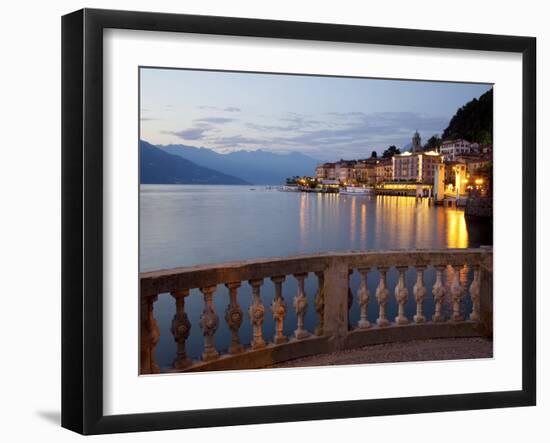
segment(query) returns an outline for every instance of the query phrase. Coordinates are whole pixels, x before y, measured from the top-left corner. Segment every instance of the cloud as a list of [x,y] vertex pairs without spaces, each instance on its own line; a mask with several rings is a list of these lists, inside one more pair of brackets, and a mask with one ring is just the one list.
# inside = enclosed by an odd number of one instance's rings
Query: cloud
[[214,125],[223,125],[235,120],[231,118],[217,117],[204,117],[194,120],[195,124],[189,128],[176,131],[163,131],[163,133],[172,135],[185,140],[208,140],[208,136],[212,133],[220,132]]
[[[415,129],[420,132],[424,141],[432,135],[441,133],[448,123],[448,118],[412,112],[378,112],[374,113],[352,112],[332,112],[315,115],[308,115],[289,112],[275,116],[261,116],[259,121],[240,121],[230,118],[213,116],[196,119],[192,127],[168,133],[186,140],[200,140],[202,145],[221,151],[244,149],[262,149],[274,151],[296,151],[303,152],[321,159],[362,158],[369,156],[372,150],[381,151],[391,145],[395,145],[400,148],[410,142]],[[228,122],[237,122],[229,127],[222,127]]]
[[415,130],[419,130],[425,139],[433,134],[440,133],[449,121],[446,117],[430,116],[412,112],[389,112],[369,113],[355,112],[337,113],[326,113],[334,118],[325,120],[298,115],[287,115],[279,120],[293,123],[286,125],[268,125],[248,124],[247,126],[255,130],[273,131],[272,136],[264,133],[265,139],[256,145],[267,149],[288,150],[299,150],[321,158],[360,158],[370,155],[372,150],[382,150],[393,144],[401,147],[410,141]]
[[288,122],[292,125],[298,129],[303,129],[322,126],[328,123],[327,121],[313,118],[311,116],[294,113],[286,113],[288,114],[280,119],[283,121]]
[[204,126],[202,127],[195,127],[183,130],[177,131],[163,131],[163,133],[174,135],[179,138],[186,140],[199,140],[203,138],[211,129],[210,127]]
[[241,112],[242,110],[241,108],[233,106],[225,107],[221,107],[206,105],[205,105],[198,106],[199,109],[216,111],[229,112],[233,113],[236,112]]
[[231,122],[235,120],[235,119],[230,118],[218,117],[203,117],[205,118],[201,118],[194,120],[197,122],[209,123],[218,124],[223,124]]
[[249,122],[245,123],[245,125],[248,128],[263,132],[276,131],[289,131],[299,129],[294,125],[275,125],[261,124]]
[[[289,112],[277,118],[280,123],[278,124],[265,124],[249,122],[245,124],[248,128],[263,132],[278,131],[287,133],[291,131],[300,132],[309,129],[324,127],[331,127],[333,123],[329,120],[325,120],[313,118],[314,117]],[[271,122],[273,119],[271,116],[270,118]]]
[[238,134],[239,135],[216,137],[209,140],[215,143],[216,146],[223,147],[237,147],[240,145],[253,145],[261,147],[270,141],[264,138],[249,137]]
[[432,134],[441,131],[447,123],[447,119],[442,117],[429,117],[421,114],[408,112],[385,112],[358,115],[354,114],[351,120],[339,126],[332,128],[301,131],[300,133],[284,138],[287,143],[317,145],[329,146],[329,145],[362,143],[372,146],[379,143],[386,144],[400,143],[411,138],[415,130]]
[[352,117],[357,117],[366,115],[362,112],[353,111],[351,112],[328,112],[327,115],[328,115],[345,118]]

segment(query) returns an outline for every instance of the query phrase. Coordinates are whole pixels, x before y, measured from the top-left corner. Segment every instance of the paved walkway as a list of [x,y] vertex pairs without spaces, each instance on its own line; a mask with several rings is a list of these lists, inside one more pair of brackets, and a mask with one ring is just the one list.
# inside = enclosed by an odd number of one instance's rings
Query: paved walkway
[[493,358],[493,344],[491,339],[477,338],[462,338],[440,339],[420,340],[368,346],[361,348],[307,357],[269,366],[271,368],[318,366],[354,364],[423,361],[481,358]]

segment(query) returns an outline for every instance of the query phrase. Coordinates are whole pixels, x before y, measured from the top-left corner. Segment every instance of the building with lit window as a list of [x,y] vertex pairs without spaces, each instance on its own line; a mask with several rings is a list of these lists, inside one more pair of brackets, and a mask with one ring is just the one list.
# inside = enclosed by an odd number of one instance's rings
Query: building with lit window
[[392,180],[400,182],[433,183],[436,167],[441,161],[441,155],[434,151],[427,152],[406,152],[392,157],[393,175]]
[[464,154],[476,153],[479,147],[478,143],[471,143],[466,140],[462,139],[458,139],[454,140],[447,140],[442,142],[440,148],[440,153],[445,160],[451,161],[455,161],[457,156]]
[[484,154],[464,154],[456,157],[456,162],[459,163],[466,164],[467,168],[467,172],[469,176],[475,176],[478,169],[482,168],[487,167],[491,164],[492,160],[492,155]]
[[340,181],[342,183],[347,183],[352,181],[355,179],[354,174],[354,167],[358,161],[352,160],[341,160],[335,163],[335,179]]
[[336,167],[335,163],[325,163],[318,165],[316,169],[316,173],[315,177],[319,180],[335,180],[336,178]]
[[354,166],[353,176],[356,182],[364,184],[371,185],[376,184],[376,165],[378,160],[374,159],[365,159],[363,160],[358,160]]
[[382,158],[377,161],[375,167],[375,183],[382,183],[387,181],[391,181],[393,178],[393,163],[391,158]]

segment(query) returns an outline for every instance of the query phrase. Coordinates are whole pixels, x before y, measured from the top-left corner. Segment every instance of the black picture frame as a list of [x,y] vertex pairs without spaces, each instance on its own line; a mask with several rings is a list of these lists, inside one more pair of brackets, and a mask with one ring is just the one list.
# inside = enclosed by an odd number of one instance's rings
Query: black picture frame
[[[536,77],[536,38],[526,37],[402,29],[207,16],[83,9],[64,16],[62,20],[62,426],[83,434],[95,434],[294,421],[510,407],[536,405]],[[522,294],[522,390],[512,391],[316,403],[119,415],[104,415],[103,408],[102,274],[103,260],[103,174],[102,121],[103,31],[108,28],[307,40],[507,52],[521,54],[523,67],[522,128],[523,239]]]

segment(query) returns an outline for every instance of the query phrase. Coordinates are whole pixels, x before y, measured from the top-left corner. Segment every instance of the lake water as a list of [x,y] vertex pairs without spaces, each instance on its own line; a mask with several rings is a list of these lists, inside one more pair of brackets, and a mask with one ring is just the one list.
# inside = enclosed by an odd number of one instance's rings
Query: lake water
[[[427,201],[416,201],[414,197],[368,196],[282,192],[256,186],[142,185],[140,192],[140,271],[146,271],[193,265],[320,252],[377,249],[462,248],[492,245],[492,224],[488,222],[466,222],[462,209],[427,206]],[[168,294],[161,294],[155,306],[155,315],[162,335],[157,346],[157,362],[162,367],[170,366],[177,347],[170,332],[170,324],[175,311],[175,300]],[[188,355],[199,359],[203,346],[203,338],[198,324],[203,305],[200,292],[194,289],[186,300],[186,311],[193,326],[187,344]],[[228,301],[228,290],[220,284],[213,299],[220,322],[215,344],[219,350],[227,348],[230,342],[230,334],[223,317]],[[250,286],[244,281],[239,291],[238,301],[246,316],[240,331],[241,342],[248,344],[251,337],[251,327],[246,314],[251,298]],[[296,292],[296,280],[289,275],[283,286],[283,293],[289,309],[285,323],[285,333],[290,335],[295,328],[295,316],[292,311],[292,298]],[[274,326],[269,309],[274,292],[272,283],[267,279],[262,287],[262,299],[265,306],[264,339],[272,338]],[[317,321],[312,300],[317,289],[317,278],[311,274],[305,282],[309,305],[305,321],[307,330],[313,331]],[[368,320],[374,322],[377,316],[377,307],[374,295],[379,277],[377,271],[368,274],[368,284],[371,295]],[[424,313],[431,316],[433,309],[430,290],[435,280],[434,271],[429,269],[425,274],[425,285],[429,291]],[[415,281],[415,269],[408,269],[405,280],[410,292]],[[355,299],[350,312],[351,323],[356,324],[359,317],[358,303]],[[398,272],[393,268],[388,274],[388,284],[392,295]],[[467,268],[461,272],[461,281],[469,286],[473,273]],[[406,312],[411,319],[416,308],[411,291]],[[352,292],[356,294],[360,278],[355,271],[350,280]],[[395,317],[397,308],[393,296],[388,308],[388,319]],[[462,308],[466,313],[472,308],[467,297]],[[450,308],[448,300],[444,308],[448,312]]]

